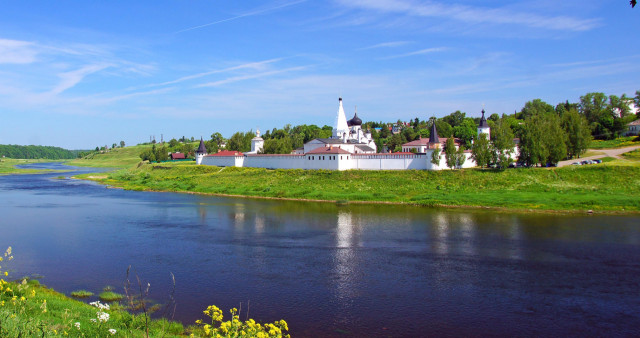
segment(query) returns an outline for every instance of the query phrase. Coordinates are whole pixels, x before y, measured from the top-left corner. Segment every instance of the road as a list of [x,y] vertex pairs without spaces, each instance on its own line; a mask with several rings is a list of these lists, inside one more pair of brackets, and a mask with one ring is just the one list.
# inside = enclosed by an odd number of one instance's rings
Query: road
[[632,146],[628,147],[612,149],[591,149],[591,151],[601,152],[602,154],[575,159],[563,161],[558,162],[558,167],[566,166],[567,165],[571,165],[572,163],[587,160],[591,160],[606,157],[611,157],[615,158],[622,159],[621,154],[640,148],[640,146]]

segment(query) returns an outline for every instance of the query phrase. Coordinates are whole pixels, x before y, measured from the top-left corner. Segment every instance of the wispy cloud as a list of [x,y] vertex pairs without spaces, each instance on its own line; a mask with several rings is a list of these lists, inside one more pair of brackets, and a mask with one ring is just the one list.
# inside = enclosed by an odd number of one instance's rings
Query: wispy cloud
[[252,79],[260,78],[289,72],[303,70],[308,68],[310,66],[299,66],[297,67],[292,67],[284,69],[275,70],[253,74],[238,76],[233,77],[217,81],[211,82],[206,83],[198,85],[197,87],[212,87],[219,86],[225,84]]
[[446,51],[448,49],[445,47],[436,47],[434,48],[429,48],[411,52],[407,53],[389,56],[381,58],[379,59],[382,60],[393,59],[406,57],[429,54],[433,53]]
[[11,64],[27,64],[35,62],[38,51],[33,43],[24,41],[0,39],[0,64],[6,63]]
[[188,28],[174,32],[174,34],[177,34],[189,31],[206,27],[247,17],[263,14],[274,11],[284,8],[292,6],[306,1],[308,0],[300,0],[286,3],[268,8],[258,9],[242,14],[235,16],[212,22]]
[[91,74],[103,70],[111,65],[105,64],[97,64],[95,65],[89,65],[73,71],[61,73],[57,76],[62,80],[50,91],[50,94],[56,95],[61,93],[68,89],[73,87],[80,82],[87,76]]
[[160,83],[146,85],[145,87],[153,87],[169,85],[175,84],[187,81],[204,77],[210,75],[229,72],[246,69],[259,70],[264,70],[267,65],[283,60],[283,58],[275,58],[262,61],[246,63],[222,69],[218,69],[185,76],[177,79]]
[[411,41],[394,41],[390,42],[386,42],[377,44],[370,46],[359,48],[356,50],[365,50],[383,48],[390,48],[402,46],[411,43]]
[[573,17],[552,15],[548,16],[532,13],[519,12],[502,8],[487,8],[436,2],[431,1],[425,2],[419,2],[400,0],[337,0],[342,6],[365,10],[375,11],[388,14],[399,14],[408,16],[445,18],[470,23],[505,24],[519,25],[536,28],[565,31],[585,31],[593,29],[599,25],[599,19],[582,19]]

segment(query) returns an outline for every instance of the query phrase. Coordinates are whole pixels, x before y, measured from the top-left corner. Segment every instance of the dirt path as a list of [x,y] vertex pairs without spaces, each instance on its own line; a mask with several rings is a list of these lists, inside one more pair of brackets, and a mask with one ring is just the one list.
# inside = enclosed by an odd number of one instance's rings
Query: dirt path
[[633,146],[629,147],[620,148],[612,149],[591,149],[591,151],[596,151],[602,153],[602,154],[575,159],[563,161],[558,162],[558,167],[567,166],[565,165],[570,165],[575,162],[578,162],[586,160],[591,160],[606,157],[611,157],[615,158],[622,159],[621,154],[640,148],[640,146]]

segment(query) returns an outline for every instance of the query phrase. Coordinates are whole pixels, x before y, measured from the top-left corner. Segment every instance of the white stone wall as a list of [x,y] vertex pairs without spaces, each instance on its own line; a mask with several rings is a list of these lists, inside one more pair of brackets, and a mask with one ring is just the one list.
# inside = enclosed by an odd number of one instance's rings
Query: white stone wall
[[[425,154],[342,154],[286,155],[257,155],[235,156],[207,156],[203,158],[202,164],[216,166],[231,166],[275,169],[348,170],[354,169],[359,170],[438,170],[447,169],[445,155],[441,155],[440,165],[432,165],[431,160],[432,149]],[[465,153],[466,160],[462,167],[466,168],[475,167],[475,163],[470,157],[471,153]]]
[[305,161],[304,159],[304,155],[286,155],[249,155],[245,156],[244,165],[246,167],[263,168],[274,169],[299,169],[304,168]]
[[243,156],[205,156],[202,161],[202,164],[205,165],[225,167],[230,166],[242,167],[244,165],[244,161],[245,157]]

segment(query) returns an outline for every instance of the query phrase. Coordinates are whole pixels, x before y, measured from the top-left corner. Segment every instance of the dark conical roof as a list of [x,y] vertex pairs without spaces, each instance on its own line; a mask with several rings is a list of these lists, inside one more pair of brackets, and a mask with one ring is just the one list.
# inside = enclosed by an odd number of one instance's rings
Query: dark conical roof
[[357,111],[354,116],[351,120],[348,121],[348,124],[351,126],[356,125],[360,126],[362,125],[362,121],[357,115]]
[[196,152],[197,153],[206,153],[207,151],[203,140],[201,136],[201,138],[200,143],[198,148]]
[[432,124],[432,126],[429,139],[429,143],[438,143],[440,142],[439,139],[437,132],[435,120],[434,120]]
[[482,113],[482,115],[478,129],[479,128],[487,128],[489,127],[487,121],[485,117],[485,112],[483,108]]

